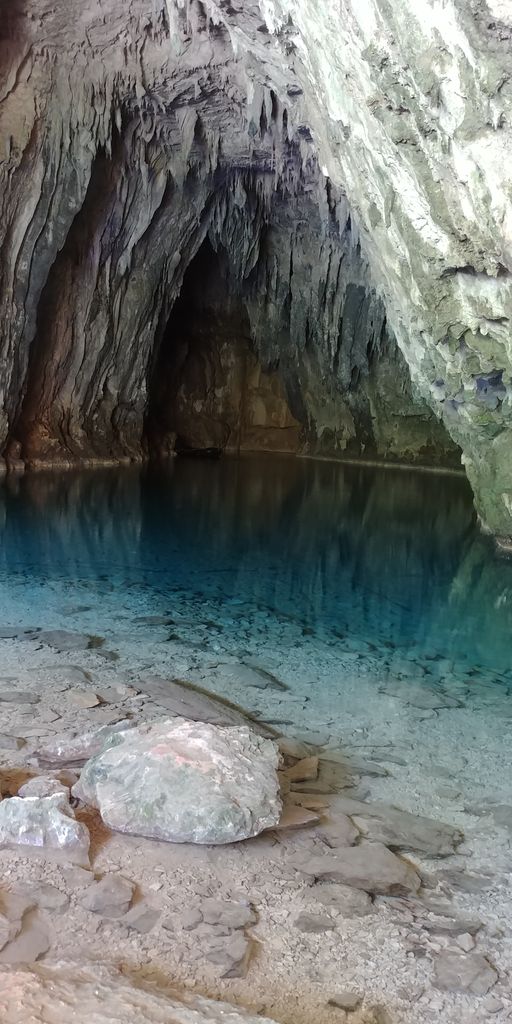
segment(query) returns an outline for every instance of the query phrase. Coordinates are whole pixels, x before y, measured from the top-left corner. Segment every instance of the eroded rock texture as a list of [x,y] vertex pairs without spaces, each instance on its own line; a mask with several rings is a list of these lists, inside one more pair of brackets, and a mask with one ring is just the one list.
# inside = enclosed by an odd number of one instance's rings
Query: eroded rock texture
[[[449,0],[437,17],[433,6],[405,0],[325,0],[246,0],[242,3],[159,0],[94,0],[85,7],[79,0],[4,0],[0,45],[0,195],[1,439],[8,464],[138,457],[149,448],[162,453],[181,438],[183,443],[372,454],[426,461],[456,459],[460,444],[483,520],[499,535],[511,535],[512,469],[509,402],[511,358],[508,329],[511,298],[508,241],[510,207],[506,147],[509,142],[509,28],[479,0]],[[435,417],[442,416],[454,445]]]

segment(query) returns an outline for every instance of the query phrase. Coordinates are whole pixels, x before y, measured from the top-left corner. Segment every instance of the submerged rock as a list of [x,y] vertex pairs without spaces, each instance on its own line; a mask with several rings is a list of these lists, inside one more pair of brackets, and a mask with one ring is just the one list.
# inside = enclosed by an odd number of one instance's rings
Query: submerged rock
[[76,650],[84,650],[90,648],[95,648],[104,642],[103,638],[96,637],[91,635],[57,629],[57,630],[41,631],[26,634],[26,639],[32,639],[54,648],[60,652],[64,652]]
[[249,725],[255,731],[264,735],[270,735],[272,731],[255,721],[242,709],[215,694],[210,693],[194,683],[176,679],[167,679],[157,676],[148,676],[140,684],[141,690],[152,698],[159,707],[164,709],[174,716],[221,726],[240,726]]
[[277,772],[279,754],[275,743],[256,735],[246,727],[221,727],[177,718],[141,726],[112,736],[110,745],[85,765],[80,780],[73,788],[73,795],[98,809],[105,823],[116,830],[168,841],[222,844],[249,838],[277,824],[282,813]]
[[89,834],[85,825],[77,821],[65,793],[56,793],[46,797],[32,797],[4,799],[0,804],[0,847],[33,850],[44,854],[61,856],[65,859],[80,865],[89,865]]
[[0,969],[0,1017],[3,1024],[19,1024],[30,1019],[36,1007],[38,1024],[69,1024],[71,1017],[74,1024],[108,1024],[122,1020],[123,1024],[161,1024],[165,1021],[176,1024],[231,1024],[274,1024],[269,1019],[260,1017],[226,1003],[207,999],[196,995],[158,992],[155,988],[144,988],[118,971],[96,964],[90,967],[73,964],[61,964],[54,966],[40,965],[12,970]]

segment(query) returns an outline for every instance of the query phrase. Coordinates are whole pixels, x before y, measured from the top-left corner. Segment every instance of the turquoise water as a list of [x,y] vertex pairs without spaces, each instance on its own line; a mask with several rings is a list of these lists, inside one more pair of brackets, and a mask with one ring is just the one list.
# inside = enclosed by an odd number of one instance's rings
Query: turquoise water
[[[380,657],[400,652],[426,666],[447,660],[470,677],[512,684],[509,650],[512,620],[512,563],[495,555],[492,543],[478,532],[469,486],[463,477],[325,463],[273,456],[211,461],[173,460],[165,466],[26,475],[5,480],[0,489],[0,613],[4,622],[43,627],[84,628],[106,635],[140,615],[170,616],[171,640],[200,643],[217,651],[256,650],[282,643],[287,623],[301,638],[303,658],[314,657],[319,645]],[[140,636],[138,651],[154,643],[154,633]]]

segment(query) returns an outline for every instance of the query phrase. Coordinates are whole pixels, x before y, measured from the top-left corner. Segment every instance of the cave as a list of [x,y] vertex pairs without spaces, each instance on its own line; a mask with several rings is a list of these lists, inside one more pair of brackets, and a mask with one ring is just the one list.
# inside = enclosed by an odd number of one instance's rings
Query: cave
[[179,296],[172,309],[151,370],[146,433],[151,454],[163,455],[175,452],[213,450],[238,453],[252,451],[297,452],[300,444],[301,424],[292,416],[277,368],[263,368],[254,349],[247,310],[242,296],[236,293],[226,253],[214,251],[207,239],[187,269]]
[[512,933],[510,739],[512,680],[512,184],[511,0],[31,0],[0,0],[0,1024],[220,1024],[505,1024],[512,1019]]

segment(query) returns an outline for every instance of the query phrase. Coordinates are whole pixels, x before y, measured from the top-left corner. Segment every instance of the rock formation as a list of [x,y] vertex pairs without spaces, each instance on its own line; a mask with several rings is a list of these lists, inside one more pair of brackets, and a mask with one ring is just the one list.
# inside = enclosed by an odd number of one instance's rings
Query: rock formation
[[185,443],[374,455],[424,461],[457,461],[459,445],[483,523],[501,538],[512,536],[512,436],[510,424],[511,193],[508,166],[511,96],[509,57],[512,16],[505,0],[448,0],[441,9],[409,0],[246,0],[239,4],[221,0],[133,0],[128,9],[117,0],[4,0],[0,32],[0,311],[0,439],[8,466],[140,457],[146,451],[166,452],[181,434]]

